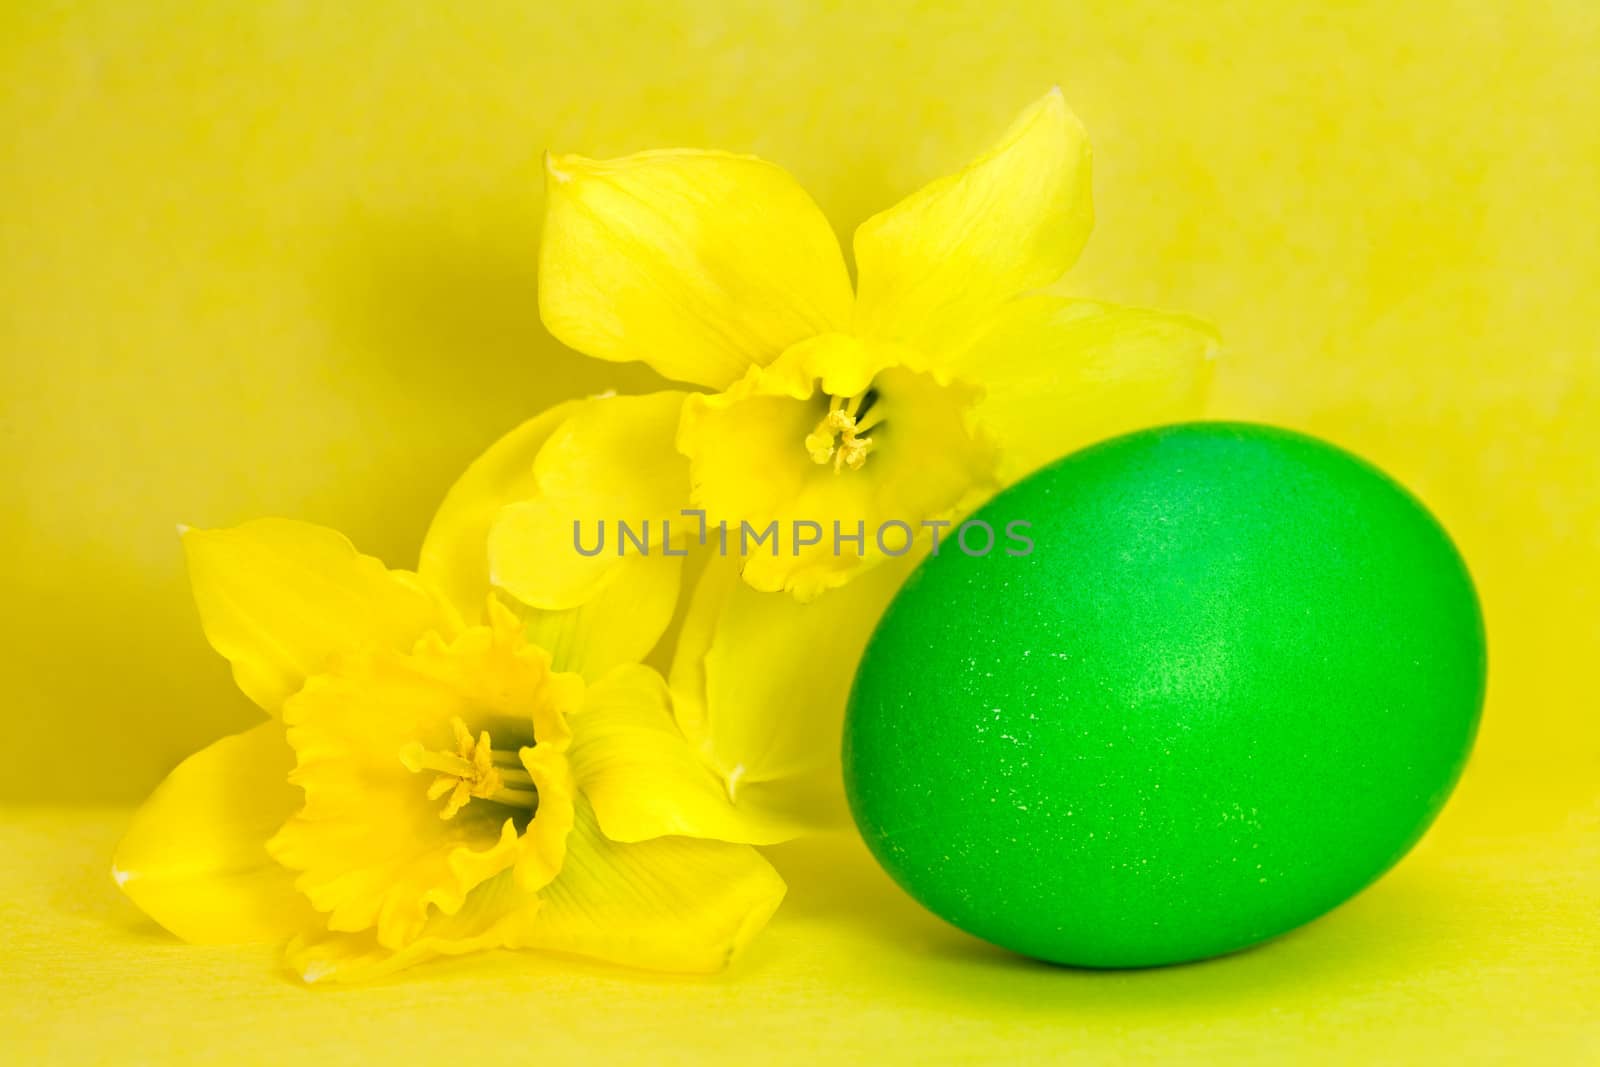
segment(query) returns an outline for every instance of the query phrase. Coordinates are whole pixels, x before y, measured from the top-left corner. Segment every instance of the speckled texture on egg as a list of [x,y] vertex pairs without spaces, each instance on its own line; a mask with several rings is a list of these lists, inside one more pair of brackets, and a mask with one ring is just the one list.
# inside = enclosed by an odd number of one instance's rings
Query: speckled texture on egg
[[973,934],[1030,956],[1068,964],[1117,967],[1173,963],[1233,951],[1295,928],[1343,902],[1399,860],[1437,814],[1463,767],[1476,730],[1486,677],[1482,621],[1470,577],[1446,533],[1413,497],[1366,463],[1321,441],[1261,425],[1198,423],[1133,433],[1068,457],[1007,490],[976,515],[1000,532],[1013,520],[1031,521],[1032,554],[1007,557],[1003,534],[993,553],[970,558],[951,541],[914,574],[882,619],[859,668],[845,731],[844,770],[852,811],[869,846],[892,877],[929,909]]

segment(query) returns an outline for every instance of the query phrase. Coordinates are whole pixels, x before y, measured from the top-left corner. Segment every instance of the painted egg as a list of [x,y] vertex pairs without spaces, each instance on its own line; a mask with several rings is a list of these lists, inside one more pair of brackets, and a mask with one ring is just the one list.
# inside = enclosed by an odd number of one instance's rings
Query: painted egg
[[1485,634],[1471,578],[1448,536],[1418,500],[1368,463],[1312,437],[1254,424],[1196,423],[1136,432],[1071,455],[1010,487],[969,520],[996,532],[946,540],[901,589],[870,640],[853,687],[844,738],[844,771],[851,810],[868,845],[887,872],[926,908],[972,934],[1020,953],[1059,963],[1107,968],[1167,964],[1236,951],[1299,926],[1344,902],[1400,859],[1434,819],[1459,776],[1475,736],[1485,685]]

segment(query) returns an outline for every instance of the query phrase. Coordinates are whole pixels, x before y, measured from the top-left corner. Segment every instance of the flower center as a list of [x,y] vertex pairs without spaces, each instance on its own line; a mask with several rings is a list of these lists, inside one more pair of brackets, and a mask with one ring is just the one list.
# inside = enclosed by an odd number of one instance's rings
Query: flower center
[[419,743],[410,744],[401,755],[402,762],[414,773],[432,771],[438,773],[426,792],[430,801],[449,796],[439,816],[445,820],[453,819],[474,797],[534,812],[538,806],[538,791],[516,751],[494,751],[488,730],[481,731],[475,739],[460,717],[452,717],[451,724],[456,740],[456,751],[440,750],[428,751]]
[[830,396],[828,411],[805,439],[805,447],[812,461],[820,465],[832,464],[836,472],[846,468],[857,470],[863,466],[874,444],[871,436],[862,436],[882,422],[882,409],[877,404],[878,396],[876,388],[870,387],[862,392],[848,397]]

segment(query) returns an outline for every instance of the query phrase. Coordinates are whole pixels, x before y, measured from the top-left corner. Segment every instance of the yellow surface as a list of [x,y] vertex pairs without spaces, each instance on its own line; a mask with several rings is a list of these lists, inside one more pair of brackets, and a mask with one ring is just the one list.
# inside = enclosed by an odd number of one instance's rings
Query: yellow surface
[[742,972],[703,986],[528,960],[445,964],[385,988],[322,996],[265,978],[269,955],[184,948],[140,924],[103,879],[120,816],[36,815],[6,822],[4,950],[4,1042],[58,1040],[87,1059],[250,1048],[278,1059],[358,1036],[384,1041],[367,1058],[517,1039],[522,1056],[572,1060],[579,1048],[713,1049],[747,1061],[797,1049],[911,1048],[916,1033],[941,1053],[1038,1047],[1067,1053],[1320,1050],[1414,1060],[1501,1052],[1527,1062],[1575,1062],[1594,989],[1600,633],[1600,315],[1596,315],[1600,9],[1593,4],[1346,4],[1067,2],[902,3],[309,3],[7,3],[0,11],[0,402],[0,800],[133,802],[190,750],[256,720],[202,640],[182,575],[174,522],[220,527],[269,512],[335,525],[395,566],[412,563],[427,516],[456,472],[482,447],[548,401],[597,389],[653,385],[646,371],[580,360],[544,335],[533,296],[545,146],[600,156],[676,144],[758,152],[791,169],[841,231],[980,150],[1019,108],[1058,82],[1094,138],[1098,226],[1073,280],[1084,294],[1199,313],[1216,321],[1228,346],[1212,410],[1310,429],[1368,455],[1424,495],[1459,540],[1481,586],[1490,631],[1491,695],[1477,760],[1441,831],[1372,894],[1278,947],[1213,964],[1150,975],[1074,975],[1017,965],[939,931],[856,862],[847,878],[793,872],[793,899]]
[[127,814],[101,810],[13,814],[0,825],[0,897],[12,905],[0,934],[1,1061],[13,1063],[373,1063],[702,1064],[1149,1062],[1586,1064],[1600,1062],[1593,912],[1600,891],[1599,808],[1556,827],[1466,829],[1451,819],[1399,870],[1347,907],[1272,946],[1210,963],[1146,972],[1073,972],[1024,961],[974,941],[918,911],[847,839],[785,847],[776,855],[795,888],[773,925],[733,971],[713,979],[668,979],[545,957],[506,954],[428,965],[381,985],[327,989],[298,987],[270,949],[198,948],[177,944],[109,889],[102,866]]

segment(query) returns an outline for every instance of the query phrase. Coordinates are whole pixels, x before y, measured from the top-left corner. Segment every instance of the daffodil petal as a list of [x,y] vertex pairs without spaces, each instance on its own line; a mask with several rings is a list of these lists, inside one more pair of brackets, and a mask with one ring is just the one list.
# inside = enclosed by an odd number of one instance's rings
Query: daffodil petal
[[618,665],[641,661],[655,648],[675,614],[684,562],[678,558],[647,558],[630,556],[621,561],[593,598],[573,609],[551,612],[534,610],[512,603],[511,608],[523,620],[529,641],[550,651],[554,669],[578,673],[587,681],[596,680]]
[[783,595],[757,592],[738,579],[736,560],[714,560],[700,580],[686,618],[670,675],[674,710],[684,734],[740,798],[759,789],[751,801],[812,826],[836,820],[840,812],[837,781],[841,727],[849,687],[867,639],[892,596],[921,556],[917,553],[888,562],[808,604]]
[[1054,282],[1073,264],[1092,227],[1088,141],[1082,126],[1067,108],[1059,90],[1054,90],[1025,110],[997,145],[960,172],[935,181],[892,208],[864,222],[856,233],[854,242],[859,280],[856,328],[864,336],[907,343],[935,357],[959,350],[997,307],[1014,297]]
[[1010,480],[1092,442],[1149,425],[1197,416],[1202,412],[1220,342],[1211,326],[1183,315],[1037,295],[1009,305],[984,335],[954,362],[955,372],[982,377],[986,392],[975,414],[1001,446],[1002,474]]
[[553,433],[588,401],[569,401],[545,410],[498,440],[466,469],[447,493],[429,527],[420,552],[419,577],[449,601],[462,618],[471,622],[481,621],[490,589],[489,533],[501,509],[509,503],[536,495],[539,491],[534,469],[534,459]]
[[[685,393],[664,391],[646,395],[594,398],[577,409],[553,431],[534,457],[535,490],[501,508],[491,523],[487,539],[490,581],[526,605],[546,612],[578,608],[597,597],[624,561],[627,553],[665,560],[669,542],[680,552],[687,542],[690,524],[681,514],[689,499],[689,463],[674,447]],[[676,584],[657,577],[646,585],[651,591],[676,593]],[[622,523],[639,543],[623,542]],[[663,605],[655,605],[648,617],[661,617]]]
[[631,845],[608,841],[587,805],[580,800],[565,862],[559,877],[540,893],[541,905],[526,928],[516,931],[515,946],[569,953],[640,968],[673,972],[710,973],[726,967],[764,926],[781,901],[786,887],[776,872],[752,846],[670,836]]
[[636,842],[675,835],[751,844],[772,844],[798,836],[814,828],[801,814],[773,810],[739,795],[737,779],[728,783],[692,750],[672,715],[667,683],[652,668],[631,664],[614,671],[588,689],[583,710],[571,718],[574,735],[571,757],[574,777],[607,837],[617,842]]
[[475,887],[455,913],[431,911],[417,937],[398,948],[384,946],[371,931],[348,933],[311,929],[297,935],[285,948],[285,964],[306,982],[351,983],[369,981],[432,959],[507,947],[524,939],[541,905],[537,892],[519,885],[513,873],[508,870]]
[[598,518],[636,523],[677,515],[688,496],[688,463],[674,446],[684,400],[689,394],[679,391],[666,390],[640,395],[613,395],[589,399],[558,426],[534,456],[535,479],[542,493],[597,510],[600,514],[580,516],[589,524]]
[[[609,419],[577,420],[578,412],[640,398],[600,397],[557,405],[505,435],[473,462],[450,490],[430,526],[422,547],[419,577],[449,600],[462,618],[480,620],[491,591],[490,535],[502,510],[513,503],[542,496],[534,461],[559,429],[561,442],[543,464],[557,491],[587,488],[554,458],[578,444],[585,473],[595,472],[595,462],[587,447],[604,448]],[[579,574],[577,588],[558,592],[551,602],[577,604],[573,607],[548,611],[527,605],[508,592],[504,602],[523,621],[528,640],[550,652],[554,670],[575,672],[592,681],[619,664],[641,660],[654,648],[672,618],[679,592],[682,559],[653,548],[649,558],[631,554],[617,561],[613,551],[594,575]],[[508,523],[505,565],[511,585],[533,595],[550,592],[550,583],[564,576],[547,574],[539,568],[549,560],[522,540],[514,518]],[[641,448],[670,453],[682,393],[667,402],[654,400],[644,407],[623,403],[618,408],[658,427],[665,440],[640,442]],[[645,497],[675,480],[679,487],[670,507],[681,508],[687,461],[675,456],[676,472],[623,466],[658,479],[638,490]],[[535,530],[538,537],[558,538],[561,524],[555,518]],[[596,506],[584,535],[589,546],[602,511]],[[566,545],[557,544],[555,559],[574,554],[569,526]],[[659,520],[652,520],[661,541]]]
[[837,239],[816,204],[782,168],[752,157],[705,151],[661,151],[602,161],[573,156],[553,157],[548,164],[547,207],[540,262],[540,309],[545,324],[559,340],[592,357],[614,361],[643,360],[668,378],[722,389],[752,364],[768,362],[797,340],[847,324],[852,293]]
[[387,570],[379,560],[361,554],[337,531],[293,520],[266,518],[228,529],[183,531],[192,588],[204,631],[213,648],[231,663],[237,685],[270,715],[335,653],[365,648],[406,649],[426,631],[450,629],[445,607],[410,573]]
[[570,502],[543,494],[504,506],[498,514],[487,538],[491,582],[528,606],[546,611],[560,611],[575,608],[595,598],[623,560],[617,554],[604,551],[580,551],[580,545],[592,548],[599,533],[593,519],[575,514]]
[[299,806],[299,793],[287,780],[294,759],[279,722],[266,722],[248,731],[224,738],[186,759],[170,774],[138,810],[114,857],[112,874],[126,895],[144,912],[178,937],[197,944],[279,940],[315,921],[315,911],[293,888],[293,874],[272,860],[264,843]]

